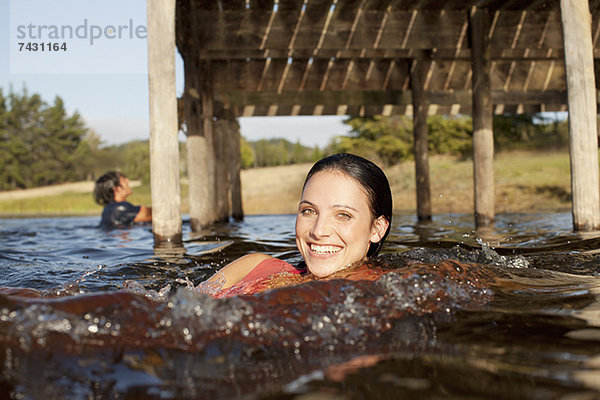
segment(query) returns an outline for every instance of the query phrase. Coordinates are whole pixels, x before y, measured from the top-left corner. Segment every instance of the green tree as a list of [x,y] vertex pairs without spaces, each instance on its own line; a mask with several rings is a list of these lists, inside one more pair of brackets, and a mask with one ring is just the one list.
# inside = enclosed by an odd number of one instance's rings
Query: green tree
[[96,161],[94,169],[94,175],[99,176],[109,170],[115,170],[121,172],[131,179],[136,179],[141,180],[146,183],[150,182],[150,165],[149,140],[135,140],[123,144],[106,146],[99,148],[95,153],[94,158]]
[[404,116],[395,116],[390,117],[376,116],[372,117],[351,117],[343,122],[352,128],[348,136],[337,136],[328,147],[328,153],[348,152],[353,153],[386,165],[391,165],[411,157],[412,153],[412,120]]
[[89,155],[83,143],[88,132],[78,112],[68,116],[61,98],[56,96],[53,104],[49,105],[36,94],[30,95],[25,87],[21,93],[16,93],[11,89],[6,97],[0,90],[0,189],[5,190],[52,184],[84,178],[88,173],[84,167],[84,161]]
[[252,147],[244,137],[240,135],[240,144],[241,160],[242,168],[245,169],[249,168],[254,167],[256,162],[255,160],[254,151]]
[[[294,143],[282,138],[275,138],[273,139],[261,139],[257,141],[248,142],[254,156],[254,166],[260,167],[292,164],[310,162],[315,161],[315,149],[303,145],[298,142]],[[242,155],[244,155],[244,151],[249,152],[242,147]]]
[[494,138],[495,147],[499,150],[528,149],[540,149],[563,148],[568,147],[568,121],[557,117],[551,118],[549,114],[539,113],[515,115],[511,114],[496,115],[493,120]]
[[[391,165],[413,157],[413,133],[412,120],[404,116],[376,116],[363,118],[353,117],[343,121],[352,128],[349,135],[335,138],[327,149],[329,153],[348,152],[360,155],[386,165]],[[435,116],[428,118],[429,142],[429,151],[433,154],[453,154],[465,156],[471,152],[472,124],[470,118],[460,117]]]
[[436,115],[428,118],[427,123],[429,132],[428,137],[429,143],[428,147],[432,154],[445,154],[458,155],[463,157],[468,156],[472,153],[472,118],[463,116],[459,117],[453,117]]

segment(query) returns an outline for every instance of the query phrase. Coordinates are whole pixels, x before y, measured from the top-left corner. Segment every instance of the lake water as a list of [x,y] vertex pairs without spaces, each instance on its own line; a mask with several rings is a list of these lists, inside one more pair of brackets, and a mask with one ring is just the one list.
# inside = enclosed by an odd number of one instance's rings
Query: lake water
[[217,300],[189,289],[186,279],[196,285],[228,262],[250,252],[263,252],[294,262],[300,261],[294,242],[294,216],[248,216],[244,221],[216,225],[200,237],[192,236],[184,223],[184,249],[154,252],[150,225],[106,232],[96,227],[100,217],[0,219],[0,286],[29,288],[44,296],[30,299],[0,294],[0,398],[37,399],[145,398],[276,399],[307,398],[334,399],[423,398],[588,399],[600,397],[600,257],[600,233],[572,233],[571,214],[557,213],[499,215],[493,228],[474,230],[472,215],[437,215],[431,223],[417,224],[413,215],[395,215],[391,234],[377,264],[391,271],[375,282],[340,280],[316,281],[248,296]]

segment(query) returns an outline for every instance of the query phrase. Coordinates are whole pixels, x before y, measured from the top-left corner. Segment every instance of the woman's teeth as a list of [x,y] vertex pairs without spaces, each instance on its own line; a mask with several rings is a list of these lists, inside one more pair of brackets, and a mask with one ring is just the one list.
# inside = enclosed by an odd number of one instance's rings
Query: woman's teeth
[[341,248],[336,246],[321,246],[313,244],[310,245],[311,251],[312,251],[316,253],[329,254],[335,253],[341,250]]

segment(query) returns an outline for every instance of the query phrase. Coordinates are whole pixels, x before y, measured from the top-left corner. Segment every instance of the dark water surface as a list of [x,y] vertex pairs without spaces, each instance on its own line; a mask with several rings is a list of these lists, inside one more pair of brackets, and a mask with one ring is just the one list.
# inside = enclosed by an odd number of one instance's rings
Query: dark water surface
[[145,398],[344,399],[412,398],[588,399],[600,398],[600,256],[600,233],[573,234],[570,213],[499,215],[494,228],[474,230],[471,215],[438,215],[428,224],[417,224],[413,215],[396,215],[390,237],[377,264],[390,271],[374,282],[341,280],[315,281],[253,295],[218,300],[190,289],[185,280],[197,285],[226,263],[249,252],[264,252],[293,262],[300,261],[294,242],[294,216],[248,216],[244,222],[218,225],[196,238],[184,224],[184,250],[154,251],[150,225],[106,232],[96,228],[98,218],[54,218],[0,219],[0,286],[36,289],[41,299],[0,295],[0,398],[63,399]]

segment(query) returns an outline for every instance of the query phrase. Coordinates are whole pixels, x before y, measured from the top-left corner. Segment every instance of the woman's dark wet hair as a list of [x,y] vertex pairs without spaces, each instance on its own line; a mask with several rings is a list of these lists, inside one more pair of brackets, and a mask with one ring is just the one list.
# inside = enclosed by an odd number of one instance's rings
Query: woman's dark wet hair
[[323,171],[337,171],[341,172],[357,181],[367,194],[372,215],[375,220],[382,215],[389,222],[388,227],[383,237],[379,242],[371,244],[367,253],[367,257],[376,257],[389,233],[392,219],[393,204],[390,186],[387,178],[383,171],[374,163],[366,159],[359,156],[347,153],[340,153],[322,159],[313,165],[306,178],[303,186],[303,190],[310,178],[317,173]]
[[93,194],[95,202],[104,206],[114,200],[114,187],[119,186],[120,184],[120,179],[123,175],[121,173],[113,171],[109,171],[100,177],[96,180]]

